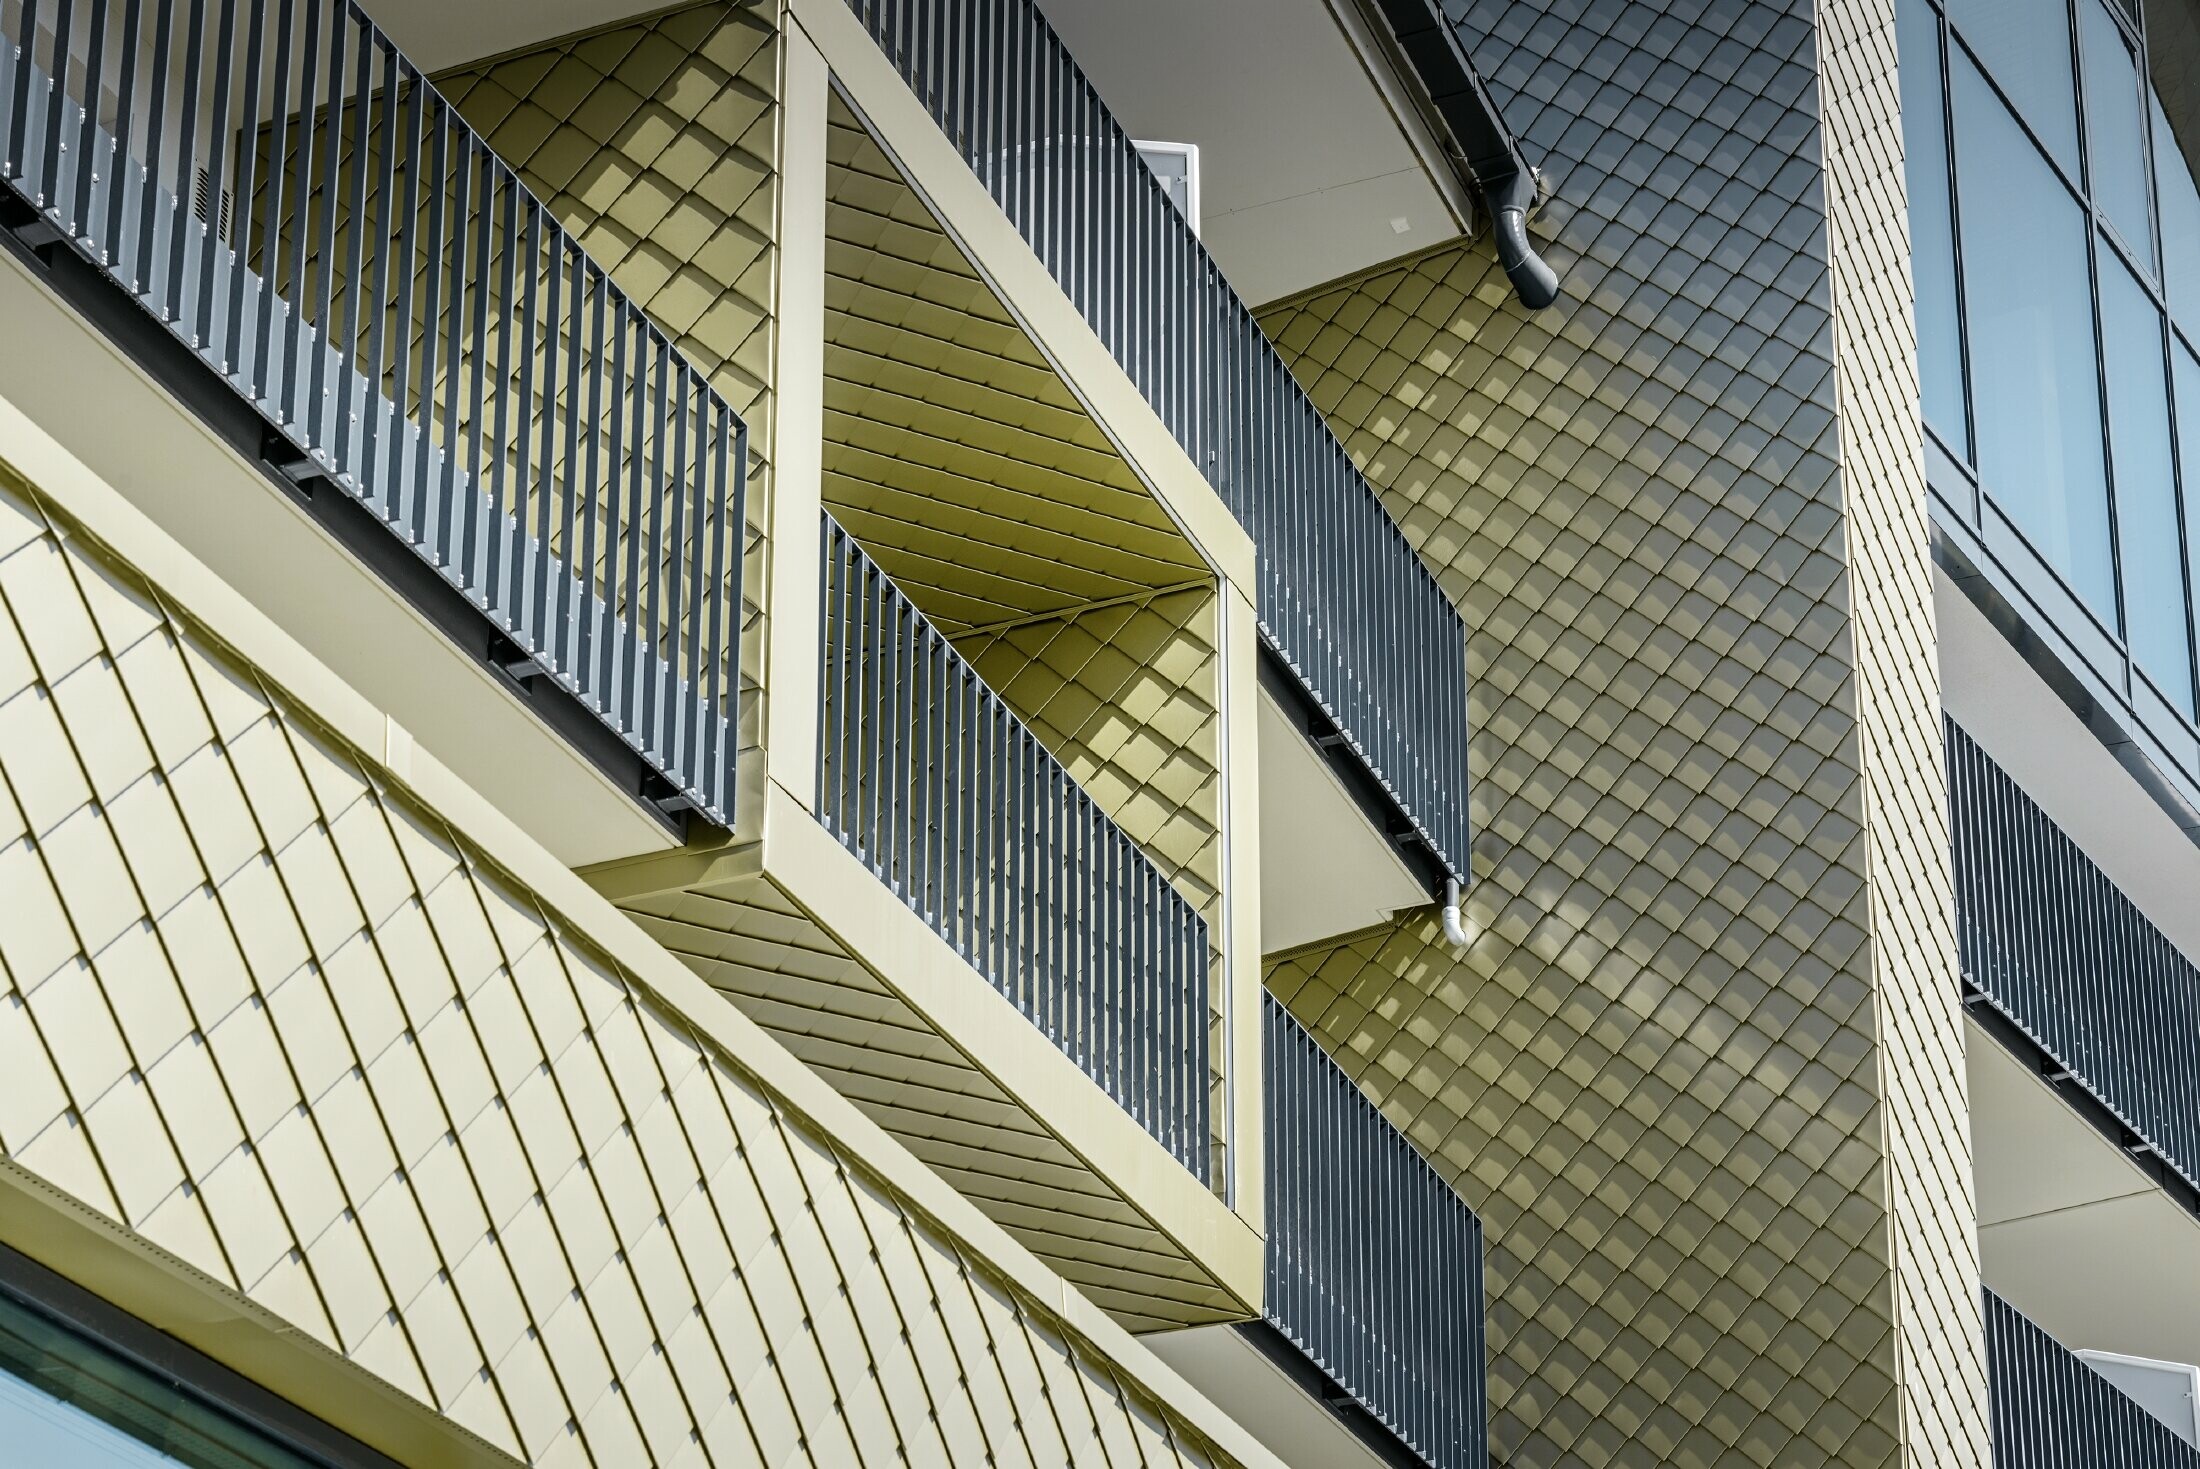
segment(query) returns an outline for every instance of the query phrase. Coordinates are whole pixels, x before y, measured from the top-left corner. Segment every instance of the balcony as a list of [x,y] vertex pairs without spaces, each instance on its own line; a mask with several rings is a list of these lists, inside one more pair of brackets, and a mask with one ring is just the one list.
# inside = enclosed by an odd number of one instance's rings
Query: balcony
[[2200,1051],[2200,971],[1952,719],[1946,724],[1959,942],[1968,1005],[1974,1016],[2054,1079],[2103,1131],[2156,1175],[2169,1194],[2200,1210],[2200,1098],[2191,1081]]
[[[145,507],[390,707],[572,860],[672,845],[686,815],[719,830],[733,824],[748,431],[745,420],[398,48],[354,6],[332,0],[211,6],[147,3],[10,7],[0,58],[0,165],[17,261],[9,310],[52,383],[17,384],[29,398],[54,387],[133,421],[132,435],[103,434],[80,412],[69,427],[103,446],[106,469],[143,490]],[[167,393],[163,399],[85,349],[90,324]],[[197,411],[198,440],[177,430],[177,402]],[[157,443],[187,444],[178,457],[128,457]],[[289,515],[265,502],[270,484],[289,500]],[[237,472],[261,474],[258,499]],[[567,799],[538,799],[548,781]]]
[[[1345,783],[1379,818],[1425,886],[1467,877],[1465,632],[1459,616],[1052,28],[1031,0],[889,4],[849,0],[848,11],[917,104],[1254,544],[1259,641],[1296,726],[1335,760]],[[860,109],[884,113],[896,105],[866,76],[837,5],[796,6]]]
[[2059,1469],[2076,1463],[2107,1469],[2200,1469],[2200,1450],[1992,1291],[1984,1299],[1989,1365],[1991,1431],[1995,1469]]
[[1477,1469],[1488,1462],[1482,1227],[1476,1215],[1279,1001],[1263,996],[1267,1169],[1265,1291],[1261,1322],[1155,1339],[1156,1350],[1264,1439],[1286,1462]]
[[1196,1177],[1209,1179],[1208,934],[1201,916],[846,531],[829,519],[825,529],[818,816],[833,835]]

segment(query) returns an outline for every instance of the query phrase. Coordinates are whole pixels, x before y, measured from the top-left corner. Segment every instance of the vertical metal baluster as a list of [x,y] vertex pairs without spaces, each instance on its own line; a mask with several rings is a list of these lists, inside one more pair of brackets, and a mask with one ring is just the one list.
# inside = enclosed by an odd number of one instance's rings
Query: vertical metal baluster
[[644,749],[655,754],[662,748],[657,724],[659,687],[654,660],[661,646],[664,539],[663,535],[664,503],[667,491],[668,381],[673,370],[670,343],[650,328],[647,335],[655,349],[651,385],[651,472],[646,510],[648,527],[647,558],[643,581],[636,585],[636,593],[646,593],[646,620],[639,624],[643,630],[641,648],[646,655],[636,670]]
[[[279,344],[275,338],[277,303],[280,290],[281,240],[285,210],[283,187],[286,159],[296,0],[278,0],[275,48],[271,66],[273,85],[268,136],[265,194],[260,213],[260,280],[251,373],[253,397],[264,406],[272,402],[281,421],[289,420],[284,408],[290,399],[287,383],[278,384],[272,367]],[[135,60],[135,43],[127,39],[122,83],[128,87]],[[135,27],[139,0],[127,0],[126,37]],[[310,61],[301,84],[310,86]],[[117,185],[122,171],[118,150]],[[127,92],[121,106],[128,112]]]
[[[138,264],[132,280],[133,289],[144,297],[153,295],[155,256],[167,107],[167,74],[172,56],[174,0],[154,0],[155,12],[154,40],[151,60],[152,84],[147,116],[149,139],[145,155],[138,214]],[[26,18],[34,20],[36,16],[27,7]],[[161,310],[157,298],[152,305],[158,314]]]
[[[310,250],[314,152],[321,45],[320,32],[326,0],[302,0],[306,14],[299,47],[298,140],[288,159],[278,150],[270,159],[271,178],[278,178],[287,164],[292,177],[287,206],[289,246],[285,304],[289,308],[280,343],[271,340],[266,352],[280,351],[280,382],[270,387],[278,393],[284,418],[302,442],[306,438],[308,417],[302,394],[307,327],[307,275]],[[285,216],[276,214],[266,242],[272,281]],[[284,0],[284,25],[287,32],[293,0]],[[288,73],[288,39],[278,74]],[[271,199],[281,201],[282,189],[271,189]],[[279,118],[277,128],[279,138],[287,129]]]
[[[120,45],[119,79],[116,91],[118,106],[106,187],[105,224],[102,262],[119,273],[124,272],[125,247],[124,222],[130,211],[123,207],[131,160],[131,141],[138,84],[139,51],[142,43],[142,0],[125,0]],[[134,292],[143,276],[135,272],[126,272],[126,282]],[[20,112],[12,135],[18,148],[22,141]],[[18,89],[27,83],[26,68],[17,67]],[[35,4],[26,4],[26,19],[35,12]],[[29,59],[26,45],[24,59]]]
[[[256,363],[248,372],[246,362],[250,350],[246,335],[245,304],[256,278],[251,268],[251,226],[253,199],[259,185],[260,94],[262,74],[268,63],[265,52],[267,0],[246,0],[248,11],[244,85],[236,134],[238,139],[238,176],[231,222],[235,237],[231,246],[226,320],[223,332],[222,370],[240,385],[256,384],[259,370]],[[269,282],[259,280],[259,294],[264,300]],[[285,59],[277,58],[276,69],[281,70]]]
[[[584,406],[581,399],[583,337],[588,303],[585,293],[584,258],[577,243],[560,237],[568,277],[569,319],[566,341],[564,471],[559,507],[560,533],[556,543],[557,561],[552,561],[547,542],[541,553],[547,566],[563,565],[566,569],[557,576],[554,614],[542,637],[552,667],[568,685],[578,684],[581,669],[576,657],[578,598],[585,595],[593,570],[577,560],[576,531],[583,495],[592,501],[594,486],[583,467],[580,428]],[[590,401],[600,380],[594,359],[589,360]],[[592,448],[595,422],[590,421],[589,430]]]
[[[572,373],[560,374],[578,340],[578,330],[566,328],[566,291],[568,241],[545,208],[537,207],[545,226],[542,262],[547,285],[542,334],[543,386],[538,396],[540,424],[535,492],[535,524],[533,540],[527,544],[529,575],[521,608],[531,646],[543,668],[557,667],[551,616],[551,580],[554,572],[552,526],[561,515],[555,502],[560,495],[559,448],[570,442],[576,405],[570,400],[577,387]],[[570,498],[573,459],[570,453],[564,455],[565,497]],[[560,555],[571,555],[570,539],[557,542]],[[560,436],[557,423],[562,408],[568,431]]]
[[98,123],[102,85],[105,79],[108,27],[108,0],[92,0],[89,20],[84,101],[79,110],[76,147],[77,157],[74,198],[68,213],[72,235],[86,243],[97,238],[92,210],[94,199],[93,186],[101,165],[101,135]]
[[[469,397],[469,436],[460,582],[478,606],[492,607],[486,582],[488,545],[495,537],[503,478],[502,418],[504,413],[503,371],[509,355],[500,350],[493,365],[489,355],[489,326],[493,299],[500,335],[508,339],[511,316],[511,272],[515,250],[511,191],[504,190],[505,217],[499,245],[497,173],[494,156],[481,141],[469,137],[469,154],[476,166],[479,198],[476,209],[471,358],[467,374]],[[496,411],[500,420],[495,443],[489,442],[486,395],[492,371],[498,378]],[[501,261],[498,278],[491,275],[493,257]]]
[[321,187],[322,200],[315,252],[318,261],[313,322],[318,334],[312,358],[306,398],[309,447],[327,463],[330,356],[334,350],[333,301],[335,262],[335,224],[342,173],[342,130],[345,49],[347,27],[340,12],[330,24],[328,63],[330,93],[326,121],[321,133],[325,149]]
[[704,696],[704,669],[702,658],[708,635],[705,538],[711,520],[709,500],[710,468],[714,457],[710,432],[710,388],[700,373],[693,373],[694,469],[687,528],[687,545],[684,558],[690,583],[686,603],[690,625],[686,640],[687,697],[681,714],[687,726],[681,742],[683,766],[691,772],[702,768],[703,733],[701,719]]
[[611,372],[609,383],[609,431],[602,512],[604,517],[602,609],[603,627],[599,647],[595,704],[599,709],[615,714],[622,730],[627,727],[619,697],[621,671],[615,664],[620,641],[614,635],[622,586],[620,579],[621,537],[631,522],[620,515],[622,484],[628,476],[627,464],[635,451],[628,441],[632,421],[627,409],[632,397],[628,385],[628,345],[631,339],[626,299],[607,279],[603,286],[610,318]]
[[512,323],[513,297],[507,292],[505,323],[500,326],[500,365],[497,461],[501,471],[509,462],[511,479],[510,497],[501,499],[491,550],[491,605],[526,653],[533,652],[526,629],[527,522],[530,496],[541,494],[540,477],[548,465],[534,465],[531,455],[538,331],[538,286],[542,248],[541,209],[515,174],[504,171],[507,213],[505,278],[516,283],[517,321]]
[[887,727],[892,696],[888,688],[893,654],[888,646],[887,623],[895,614],[879,568],[865,556],[863,563],[866,599],[865,616],[869,658],[869,757],[864,763],[865,782],[864,825],[866,848],[875,872],[890,884],[893,870],[890,843],[892,808],[888,784],[892,747],[888,741]]
[[[581,546],[577,566],[577,627],[573,630],[572,663],[576,686],[590,705],[600,708],[602,686],[597,676],[596,641],[598,584],[599,520],[604,511],[604,392],[606,375],[605,340],[608,281],[601,269],[588,264],[590,325],[585,492],[580,509]],[[613,413],[619,396],[615,376],[613,380]],[[612,464],[616,465],[615,433]]]
[[227,374],[229,347],[215,336],[216,259],[223,247],[223,199],[227,180],[228,129],[235,43],[235,0],[221,0],[217,14],[208,159],[207,217],[199,270],[193,342]]
[[[460,524],[470,517],[460,504],[460,467],[466,432],[478,424],[478,393],[472,418],[462,418],[462,402],[470,393],[465,353],[468,270],[467,257],[468,233],[487,204],[472,199],[474,147],[470,133],[460,124],[448,102],[438,98],[439,143],[455,143],[450,160],[449,289],[442,395],[446,424],[433,533],[437,564],[459,585],[464,585],[464,551]],[[468,476],[463,491],[468,505],[480,493],[479,479]],[[485,276],[475,271],[472,284],[477,297],[485,288]],[[424,384],[432,386],[435,375],[424,370]],[[440,176],[436,202],[440,207],[442,195]]]
[[186,24],[183,97],[177,124],[177,165],[169,237],[161,311],[162,320],[180,325],[185,324],[188,249],[193,212],[194,169],[198,155],[199,87],[204,68],[205,0],[191,0]]
[[[414,294],[416,274],[425,269],[431,293],[440,258],[431,254],[420,265],[420,192],[426,80],[392,51],[389,71],[392,93],[400,82],[407,83],[403,134],[404,185],[401,205],[384,185],[385,207],[396,222],[388,233],[395,247],[398,288],[394,326],[391,441],[381,453],[387,480],[376,494],[391,525],[410,530],[418,497],[418,482],[411,472],[413,458],[406,451],[408,424],[424,444],[432,426],[432,381],[419,381],[419,408],[414,410]],[[436,327],[431,314],[422,338],[422,353],[431,353]],[[440,192],[443,179],[438,171],[433,182]],[[394,107],[394,94],[384,105]]]
[[[63,176],[64,157],[64,115],[69,104],[68,79],[73,47],[73,0],[57,0],[53,48],[47,81],[48,89],[43,130],[44,157],[41,168],[38,201],[60,217],[68,194]],[[26,51],[35,46],[36,29],[26,29]],[[64,218],[64,225],[74,224]]]
[[20,43],[17,48],[9,106],[9,145],[5,161],[6,172],[11,178],[24,179],[29,143],[30,103],[38,27],[39,0],[22,0]]
[[563,314],[564,261],[561,232],[540,204],[530,200],[530,285],[539,266],[545,285],[539,338],[542,380],[539,393],[532,386],[538,339],[530,321],[524,361],[529,385],[521,394],[522,440],[534,439],[536,460],[531,483],[534,535],[530,538],[526,514],[514,518],[514,625],[525,630],[521,642],[540,660],[548,648],[547,616],[553,498],[556,493],[557,418],[560,404],[560,333]]
[[[354,300],[346,318],[355,324],[363,315],[366,335],[363,370],[356,373],[358,400],[339,427],[354,436],[348,453],[339,452],[340,462],[359,461],[357,492],[387,521],[393,508],[377,478],[378,464],[389,457],[383,450],[383,338],[389,303],[390,261],[398,246],[398,214],[395,203],[396,122],[398,81],[395,49],[363,25],[358,98],[355,104],[354,199],[349,290]],[[362,277],[362,252],[369,211],[365,188],[367,134],[372,123],[372,61],[380,55],[382,91],[378,162],[371,210],[377,221],[370,283]],[[355,327],[347,327],[347,340],[355,354],[361,350]],[[404,409],[400,401],[397,421],[403,423]]]
[[646,519],[644,507],[648,456],[656,451],[647,434],[646,411],[650,379],[650,334],[639,310],[625,303],[633,348],[631,401],[626,421],[632,442],[628,457],[627,511],[621,531],[625,545],[624,634],[621,645],[627,663],[616,671],[618,705],[623,726],[638,749],[643,742],[640,690],[638,686],[642,620],[642,540]]
[[691,373],[683,358],[672,353],[668,343],[668,353],[674,366],[669,404],[674,446],[671,471],[664,492],[668,502],[668,536],[661,556],[652,560],[654,577],[665,584],[667,609],[660,637],[662,665],[657,677],[662,690],[656,713],[656,746],[664,763],[676,769],[681,761],[678,684],[683,638],[683,618],[691,614],[680,569],[688,548],[689,413]]
[[[490,473],[491,493],[484,509],[487,523],[473,553],[479,558],[478,577],[482,603],[509,628],[512,618],[507,582],[508,519],[523,514],[525,424],[516,439],[512,427],[515,379],[526,371],[532,311],[533,237],[524,232],[520,216],[522,187],[517,177],[503,170],[485,144],[483,152],[484,191],[497,186],[501,199],[501,215],[494,239],[498,249],[495,353],[483,359],[483,377],[495,397]],[[523,249],[526,253],[526,305],[522,308],[519,272]],[[532,200],[524,206],[532,222]],[[519,334],[520,349],[514,350],[515,332]],[[524,398],[518,411],[527,411]]]
[[[433,95],[424,75],[413,74],[414,97],[426,100],[427,118],[413,126],[412,162],[418,171],[422,125],[429,131],[427,233],[420,255],[425,286],[420,319],[418,436],[409,471],[400,475],[401,516],[417,546],[429,546],[426,516],[435,443],[436,402],[440,394],[443,405],[445,458],[451,457],[457,446],[456,372],[439,392],[437,351],[444,334],[442,288],[445,272],[446,230],[445,199],[452,186],[463,191],[463,178],[452,178],[449,169],[450,107],[439,97]],[[408,184],[409,229],[419,223],[417,178]],[[410,304],[400,307],[408,343],[412,332]],[[450,305],[454,320],[459,310],[459,298],[454,292]],[[453,252],[463,257],[462,243]]]

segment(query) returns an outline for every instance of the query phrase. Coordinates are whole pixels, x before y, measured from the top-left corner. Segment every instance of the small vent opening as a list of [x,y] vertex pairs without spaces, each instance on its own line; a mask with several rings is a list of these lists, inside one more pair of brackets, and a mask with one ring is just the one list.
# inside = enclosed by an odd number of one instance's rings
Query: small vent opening
[[212,196],[213,192],[210,171],[203,165],[196,168],[193,195],[193,216],[208,226],[213,237],[227,240],[230,234],[233,199],[231,191],[225,188],[220,193],[217,216]]

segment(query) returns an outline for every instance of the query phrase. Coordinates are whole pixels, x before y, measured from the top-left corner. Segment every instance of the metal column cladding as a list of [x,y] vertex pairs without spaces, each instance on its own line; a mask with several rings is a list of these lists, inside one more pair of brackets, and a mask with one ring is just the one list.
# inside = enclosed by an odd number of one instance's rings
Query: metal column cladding
[[[391,41],[349,0],[34,0],[11,8],[0,43],[0,173],[49,241],[65,242],[164,325],[266,420],[272,456],[295,478],[328,480],[353,497],[478,607],[497,660],[518,679],[548,678],[622,738],[677,793],[667,801],[731,826],[747,429],[741,418]],[[86,99],[113,96],[113,120]]]

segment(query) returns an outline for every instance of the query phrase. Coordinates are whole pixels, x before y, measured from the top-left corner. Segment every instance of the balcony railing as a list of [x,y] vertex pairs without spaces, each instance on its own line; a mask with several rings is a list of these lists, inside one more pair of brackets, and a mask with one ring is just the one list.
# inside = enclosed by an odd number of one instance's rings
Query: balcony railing
[[1265,996],[1267,1320],[1333,1382],[1433,1469],[1481,1469],[1488,1462],[1481,1225],[1476,1215],[1274,996]]
[[1976,996],[2016,1026],[2065,1076],[2129,1130],[2135,1152],[2155,1152],[2189,1184],[2200,1186],[2200,971],[1952,720],[1946,724],[1959,947],[1965,979]]
[[1991,1438],[1996,1469],[2200,1469],[2200,1454],[2152,1414],[1990,1290],[1984,1296],[1989,1372]]
[[339,0],[21,0],[0,33],[0,175],[36,216],[28,232],[70,247],[148,312],[261,415],[290,474],[329,480],[362,504],[481,610],[486,648],[516,677],[547,676],[605,723],[678,793],[667,799],[730,826],[746,433],[743,422],[363,12]]
[[1204,1183],[1209,1177],[1208,937],[1204,920],[1129,837],[1110,819],[847,532],[827,515],[823,541],[823,617],[818,814],[831,832]]
[[1447,871],[1464,879],[1468,850],[1465,636],[1462,619],[1032,0],[848,0],[856,15],[1192,459],[1201,466],[1256,544],[1261,634]]

